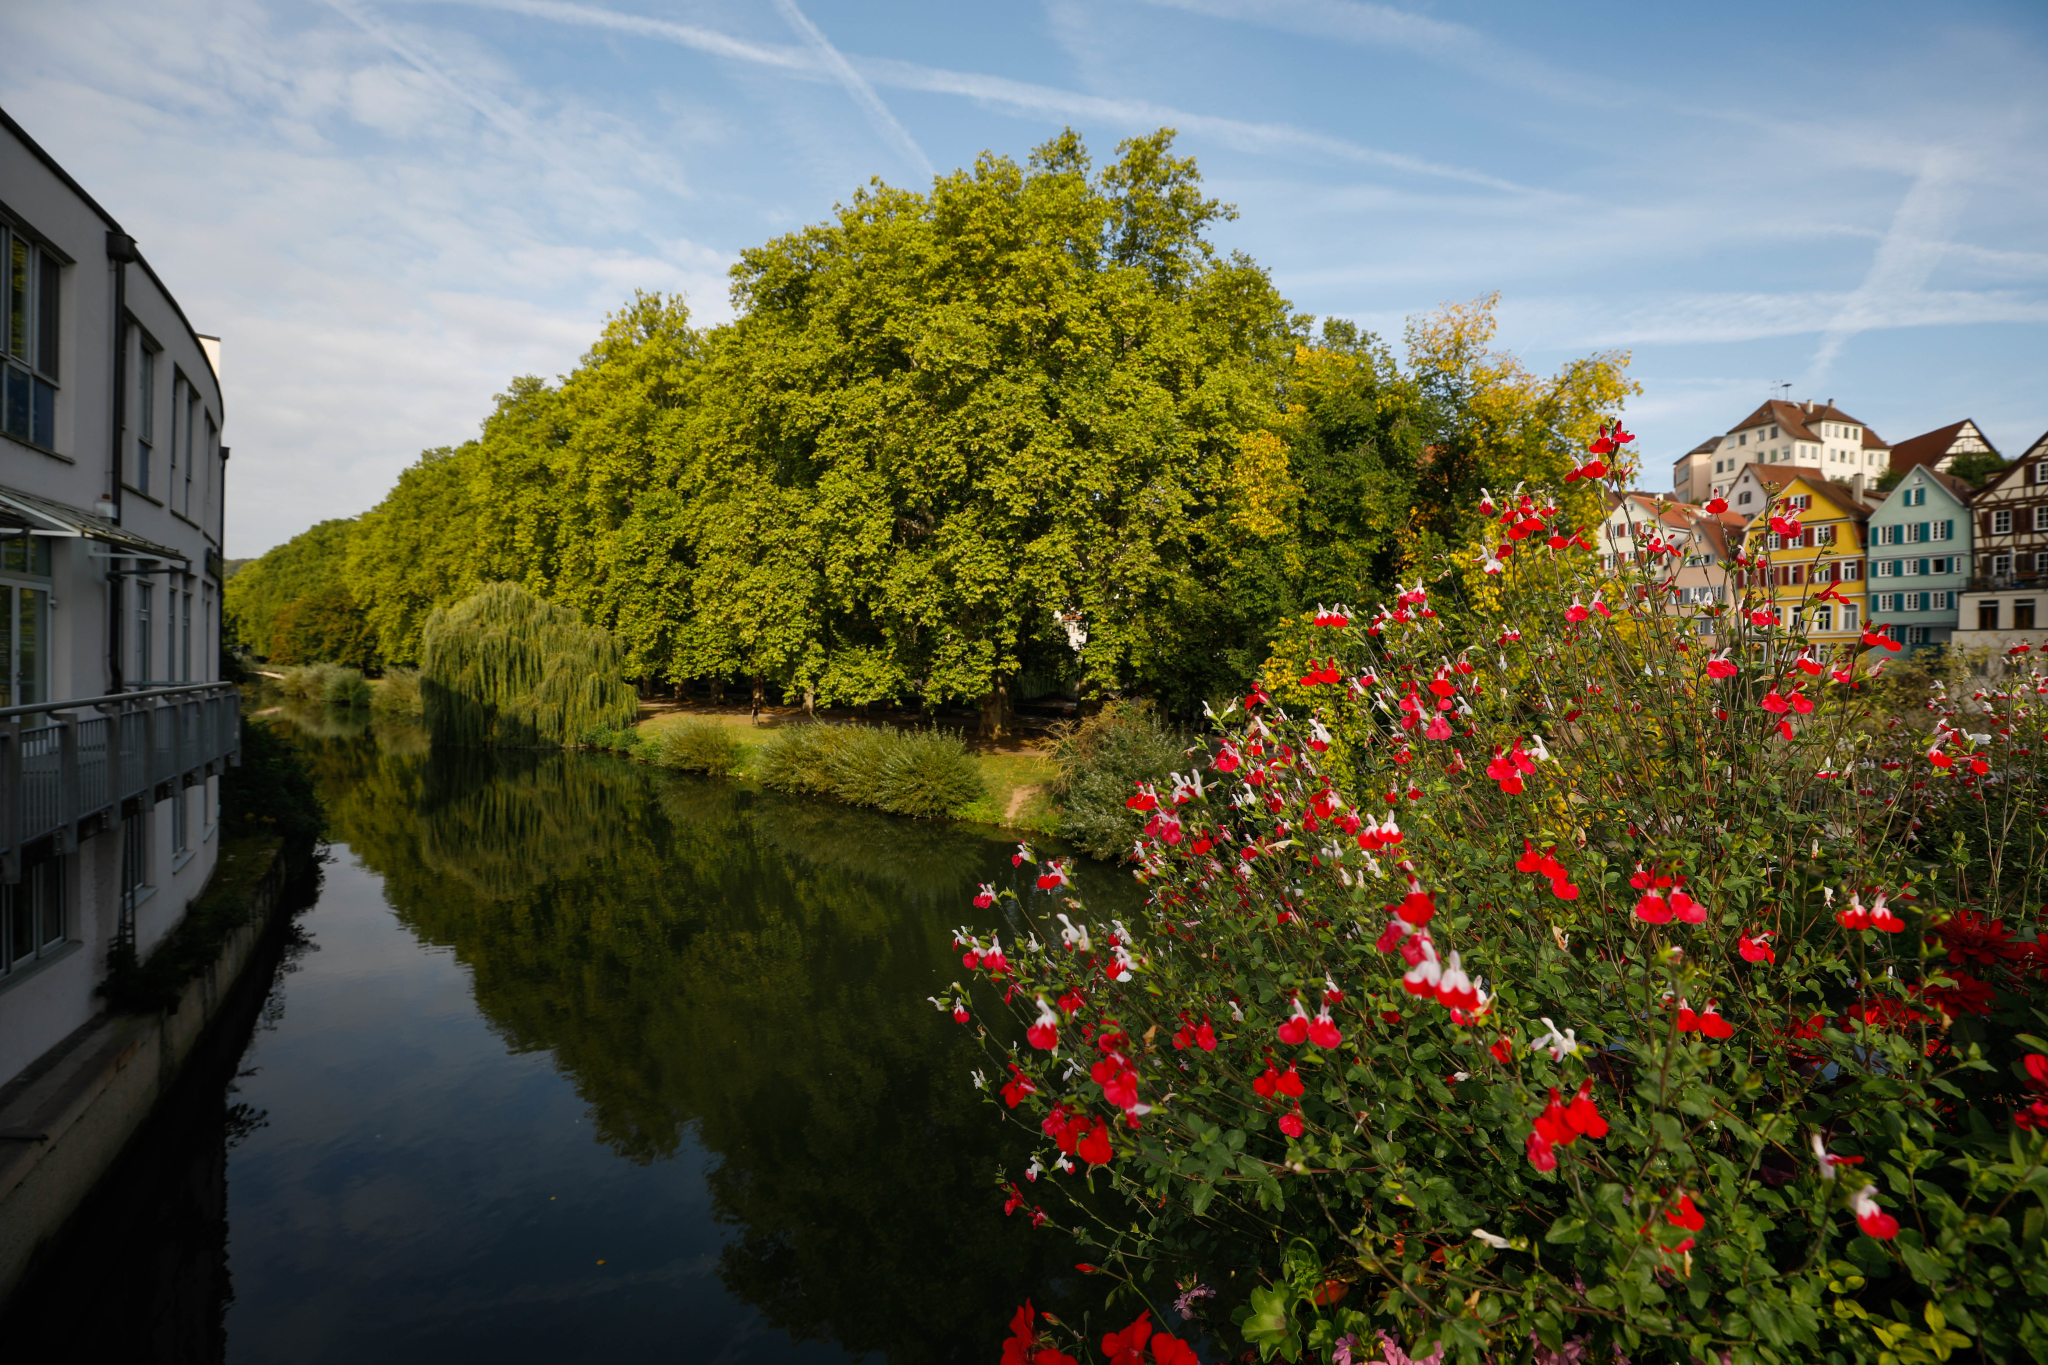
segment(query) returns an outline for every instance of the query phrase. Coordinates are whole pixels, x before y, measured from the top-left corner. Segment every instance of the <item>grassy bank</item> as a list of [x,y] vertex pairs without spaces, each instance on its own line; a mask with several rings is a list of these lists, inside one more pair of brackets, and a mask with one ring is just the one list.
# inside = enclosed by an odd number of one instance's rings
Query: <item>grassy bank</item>
[[[789,778],[787,754],[779,768],[771,748],[788,743],[791,730],[809,723],[798,717],[771,716],[757,723],[743,712],[724,712],[705,708],[651,716],[628,729],[588,735],[587,742],[650,763],[714,775],[749,784],[812,791],[889,809],[885,802],[827,790],[825,777],[812,784]],[[1059,813],[1052,795],[1060,770],[1044,750],[1020,745],[991,750],[969,748],[963,757],[979,780],[979,794],[950,805],[942,813],[948,818],[1048,835],[1059,834]]]

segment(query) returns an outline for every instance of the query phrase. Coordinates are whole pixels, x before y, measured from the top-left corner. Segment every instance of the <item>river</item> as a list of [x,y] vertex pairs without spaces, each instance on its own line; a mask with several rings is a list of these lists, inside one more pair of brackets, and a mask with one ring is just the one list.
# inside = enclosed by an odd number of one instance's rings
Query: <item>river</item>
[[[259,1009],[188,1081],[9,1314],[10,1342],[85,1359],[268,1362],[983,1361],[994,1358],[1010,1312],[1023,1298],[1081,1307],[1092,1297],[1066,1236],[1003,1217],[995,1172],[1020,1170],[1025,1147],[967,1081],[981,1058],[968,1033],[924,999],[963,974],[946,930],[996,922],[970,902],[979,881],[1031,885],[1009,859],[1015,843],[993,829],[915,822],[660,771],[603,754],[432,752],[417,733],[311,723],[303,736],[331,814],[333,844]],[[1083,862],[1081,892],[1112,913],[1136,899],[1129,876]]]

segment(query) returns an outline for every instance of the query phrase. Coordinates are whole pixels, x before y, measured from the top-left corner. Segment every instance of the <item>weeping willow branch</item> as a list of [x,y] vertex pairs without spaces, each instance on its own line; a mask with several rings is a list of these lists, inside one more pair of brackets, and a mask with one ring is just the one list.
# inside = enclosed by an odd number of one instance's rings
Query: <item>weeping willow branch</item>
[[552,747],[569,745],[593,728],[617,728],[632,722],[637,707],[633,692],[622,679],[623,657],[619,643],[603,629],[583,624],[573,611],[538,599],[513,583],[488,584],[472,596],[433,613],[423,631],[420,680],[425,719],[436,743],[509,747]]

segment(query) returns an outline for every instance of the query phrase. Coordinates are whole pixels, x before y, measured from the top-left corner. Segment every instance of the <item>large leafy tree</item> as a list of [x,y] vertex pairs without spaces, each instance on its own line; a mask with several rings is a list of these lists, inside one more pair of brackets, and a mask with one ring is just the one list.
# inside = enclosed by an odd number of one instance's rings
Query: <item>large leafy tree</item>
[[1071,131],[1039,148],[1027,166],[988,155],[920,195],[873,184],[827,222],[743,254],[734,291],[745,312],[729,341],[752,380],[744,399],[757,476],[794,491],[820,541],[825,649],[817,685],[826,696],[896,693],[982,700],[986,730],[1002,729],[1007,682],[1025,668],[1056,669],[1074,657],[1089,686],[1107,692],[1158,679],[1180,652],[1160,636],[1184,612],[1210,528],[1227,513],[1243,435],[1276,417],[1274,372],[1292,341],[1288,306],[1251,261],[1219,257],[1204,232],[1230,209],[1202,195],[1193,161],[1174,157],[1167,131],[1121,144],[1116,162],[1094,177],[1082,142]]

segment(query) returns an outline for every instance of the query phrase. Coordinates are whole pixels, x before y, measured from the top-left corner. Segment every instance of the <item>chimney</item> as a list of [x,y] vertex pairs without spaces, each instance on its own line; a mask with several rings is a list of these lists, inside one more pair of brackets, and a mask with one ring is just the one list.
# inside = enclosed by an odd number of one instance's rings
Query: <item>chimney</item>
[[1860,501],[1863,497],[1866,476],[1861,472],[1851,475],[1849,482],[1852,491]]

